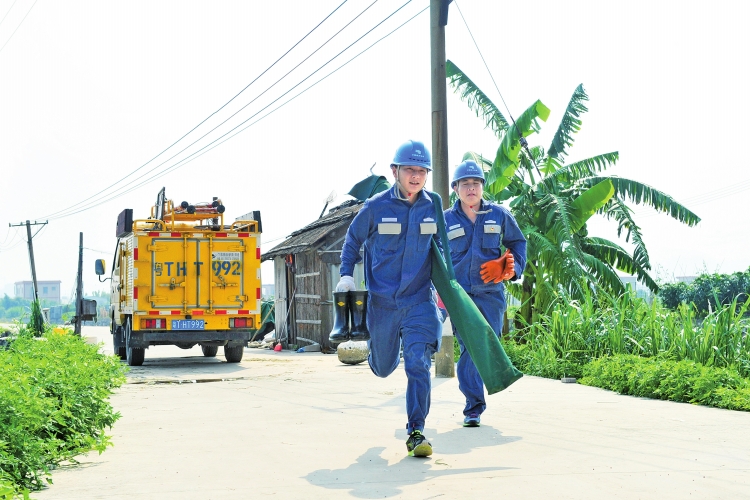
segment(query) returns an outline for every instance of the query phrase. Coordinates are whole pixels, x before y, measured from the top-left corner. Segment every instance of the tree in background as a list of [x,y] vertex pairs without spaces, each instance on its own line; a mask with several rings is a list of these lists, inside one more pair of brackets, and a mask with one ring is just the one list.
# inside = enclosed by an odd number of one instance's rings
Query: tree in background
[[658,295],[665,307],[675,310],[683,303],[692,305],[699,314],[703,316],[722,307],[731,304],[735,299],[739,305],[747,301],[750,294],[750,268],[744,272],[738,272],[731,274],[701,274],[691,283],[680,282],[662,285]]
[[[538,100],[510,124],[492,101],[452,61],[447,61],[446,70],[450,85],[495,134],[500,142],[494,161],[490,162],[480,154],[468,151],[463,157],[484,165],[487,173],[485,191],[490,199],[499,202],[510,200],[510,208],[528,241],[527,252],[528,262],[521,283],[508,285],[509,293],[523,302],[516,319],[518,327],[533,323],[536,314],[546,311],[557,295],[564,293],[572,299],[583,299],[587,293],[603,290],[619,295],[625,289],[615,270],[635,275],[639,281],[655,293],[659,288],[649,273],[651,266],[648,253],[639,227],[632,217],[632,210],[625,202],[647,205],[692,227],[700,221],[695,214],[664,193],[639,182],[614,176],[601,176],[601,172],[614,165],[619,157],[618,152],[611,152],[566,164],[569,151],[582,124],[581,115],[588,110],[584,104],[588,97],[581,84],[576,88],[550,145],[546,150],[540,146],[529,147],[525,138],[540,130],[538,120],[546,121],[551,111]],[[617,223],[617,234],[635,246],[632,255],[613,241],[588,235],[587,220],[596,213]]]

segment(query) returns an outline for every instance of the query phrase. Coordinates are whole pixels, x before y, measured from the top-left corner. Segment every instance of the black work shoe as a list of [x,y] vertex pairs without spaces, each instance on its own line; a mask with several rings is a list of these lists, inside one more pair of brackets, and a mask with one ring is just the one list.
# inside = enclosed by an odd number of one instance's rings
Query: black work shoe
[[426,457],[432,455],[432,446],[430,444],[419,430],[414,430],[410,435],[406,442],[408,453],[409,456],[422,457]]
[[463,424],[464,427],[479,427],[480,425],[480,416],[476,413],[471,413],[465,417]]

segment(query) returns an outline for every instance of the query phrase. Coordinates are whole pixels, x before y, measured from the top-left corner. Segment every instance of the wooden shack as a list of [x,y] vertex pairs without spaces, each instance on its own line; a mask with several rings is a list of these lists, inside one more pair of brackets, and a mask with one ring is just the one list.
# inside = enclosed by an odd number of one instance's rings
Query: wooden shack
[[[273,260],[274,266],[276,336],[285,347],[295,345],[300,347],[317,342],[325,353],[335,350],[328,340],[333,324],[333,291],[339,280],[340,255],[346,233],[351,222],[364,204],[364,200],[381,191],[388,189],[389,185],[384,177],[372,175],[353,187],[349,194],[356,198],[331,209],[328,213],[312,223],[294,232],[284,241],[261,256],[262,261]],[[359,288],[364,288],[364,274],[362,262],[355,266],[353,277]]]
[[[333,291],[339,279],[340,254],[346,232],[352,220],[364,204],[360,200],[352,200],[333,209],[323,217],[293,233],[283,242],[262,255],[262,261],[273,260],[274,265],[276,335],[284,346],[295,345],[301,347],[316,342],[324,352],[334,350],[327,338],[333,326]],[[355,271],[355,282],[363,282],[363,274],[361,263]]]

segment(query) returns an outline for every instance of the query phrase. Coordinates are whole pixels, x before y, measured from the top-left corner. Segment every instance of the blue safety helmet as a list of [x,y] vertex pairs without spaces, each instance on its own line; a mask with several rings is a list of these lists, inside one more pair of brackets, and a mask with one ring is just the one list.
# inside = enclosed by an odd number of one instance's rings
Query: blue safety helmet
[[404,166],[415,166],[422,167],[430,171],[432,170],[431,165],[431,157],[429,152],[422,142],[418,141],[407,141],[399,147],[395,154],[393,161],[391,165]]
[[472,178],[476,178],[481,179],[483,185],[485,183],[485,179],[483,169],[478,166],[476,162],[470,160],[466,160],[457,166],[454,172],[451,187],[455,187],[461,179]]

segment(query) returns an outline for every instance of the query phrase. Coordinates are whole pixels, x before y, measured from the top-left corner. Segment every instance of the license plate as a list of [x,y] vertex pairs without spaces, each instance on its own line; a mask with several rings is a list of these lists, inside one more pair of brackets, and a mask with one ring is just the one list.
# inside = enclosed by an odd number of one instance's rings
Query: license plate
[[205,320],[171,320],[171,330],[204,330],[205,326]]

